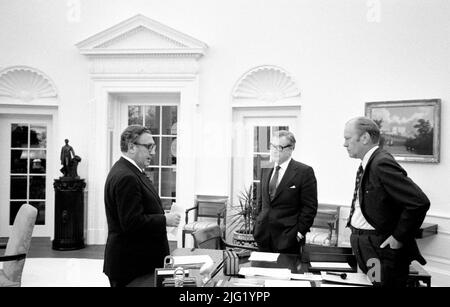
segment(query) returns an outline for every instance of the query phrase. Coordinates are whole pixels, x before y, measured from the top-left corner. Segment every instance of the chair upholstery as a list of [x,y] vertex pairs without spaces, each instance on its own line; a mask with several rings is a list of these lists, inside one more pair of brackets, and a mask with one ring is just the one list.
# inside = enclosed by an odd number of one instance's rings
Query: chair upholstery
[[316,216],[313,224],[310,230],[306,235],[306,243],[313,244],[328,246],[337,246],[338,242],[339,216],[340,207],[335,205],[319,204]]
[[[185,224],[182,230],[182,247],[185,247],[186,234],[192,234],[198,230],[203,229],[217,225],[221,227],[222,234],[225,233],[226,217],[226,209],[228,201],[228,196],[198,195],[197,195],[195,199],[195,203],[194,207],[187,209],[185,213]],[[193,219],[190,222],[189,215],[192,211],[193,215]],[[204,219],[209,217],[209,220]],[[201,220],[198,218],[204,218]]]
[[195,231],[192,235],[194,238],[194,248],[211,249],[217,249],[224,250],[230,248],[241,250],[250,250],[255,251],[259,250],[255,247],[229,244],[225,241],[222,236],[222,231],[219,225],[216,225],[208,227]]
[[17,214],[13,224],[12,231],[7,244],[4,256],[0,257],[0,261],[3,262],[3,268],[0,272],[0,286],[6,287],[11,286],[15,286],[17,287],[21,285],[22,274],[25,262],[25,257],[28,252],[30,247],[31,239],[37,216],[37,209],[29,204],[22,205]]

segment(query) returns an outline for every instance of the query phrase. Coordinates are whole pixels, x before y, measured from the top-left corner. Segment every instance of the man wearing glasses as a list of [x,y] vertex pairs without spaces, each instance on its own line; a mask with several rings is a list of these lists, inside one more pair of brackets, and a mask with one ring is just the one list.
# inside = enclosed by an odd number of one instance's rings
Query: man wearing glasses
[[172,213],[165,214],[158,194],[151,182],[144,173],[144,169],[149,166],[156,147],[150,131],[145,127],[137,125],[131,125],[124,130],[121,136],[121,145],[122,156],[112,167],[106,180],[104,193],[105,206],[108,228],[108,235],[104,258],[104,272],[108,277],[112,287],[138,286],[152,286],[154,268],[162,267],[165,256],[169,255],[169,249],[166,226],[177,227],[180,221],[180,215]]
[[274,168],[262,169],[260,191],[257,202],[258,206],[257,210],[258,214],[254,231],[254,236],[260,250],[264,252],[270,252],[298,254],[305,241],[305,236],[313,223],[317,210],[317,184],[313,169],[309,166],[294,160],[291,157],[296,141],[294,136],[291,132],[282,130],[272,139],[271,148],[271,160],[275,163]]

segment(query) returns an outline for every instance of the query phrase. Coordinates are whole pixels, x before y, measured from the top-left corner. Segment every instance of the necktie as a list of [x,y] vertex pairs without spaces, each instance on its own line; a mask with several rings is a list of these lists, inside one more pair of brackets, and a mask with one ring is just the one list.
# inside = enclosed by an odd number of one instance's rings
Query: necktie
[[352,201],[350,213],[347,224],[347,226],[349,226],[351,221],[352,216],[355,210],[355,204],[357,197],[358,191],[360,186],[360,182],[363,174],[363,169],[362,165],[360,165],[357,172],[356,176],[355,187]]
[[277,185],[279,173],[279,171],[281,167],[279,166],[277,166],[275,170],[275,172],[269,184],[269,192],[270,200],[273,200],[274,197],[276,192]]

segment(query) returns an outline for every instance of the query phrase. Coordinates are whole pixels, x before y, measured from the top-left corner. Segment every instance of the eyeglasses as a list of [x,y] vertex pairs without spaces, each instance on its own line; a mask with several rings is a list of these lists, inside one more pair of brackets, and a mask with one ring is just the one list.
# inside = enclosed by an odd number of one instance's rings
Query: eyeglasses
[[292,147],[292,144],[291,144],[284,146],[279,145],[275,145],[271,143],[270,144],[271,149],[273,149],[281,152],[282,151],[287,148]]
[[135,143],[133,144],[143,146],[149,151],[153,151],[153,150],[156,146],[156,144],[155,143],[147,144]]

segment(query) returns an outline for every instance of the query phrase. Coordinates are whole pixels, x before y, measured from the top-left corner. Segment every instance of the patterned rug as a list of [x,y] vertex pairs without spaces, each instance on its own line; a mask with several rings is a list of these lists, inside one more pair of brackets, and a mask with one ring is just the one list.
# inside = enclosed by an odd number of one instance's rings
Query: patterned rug
[[103,273],[103,260],[93,259],[63,258],[27,258],[22,276],[22,287],[109,287],[109,282],[107,277]]

